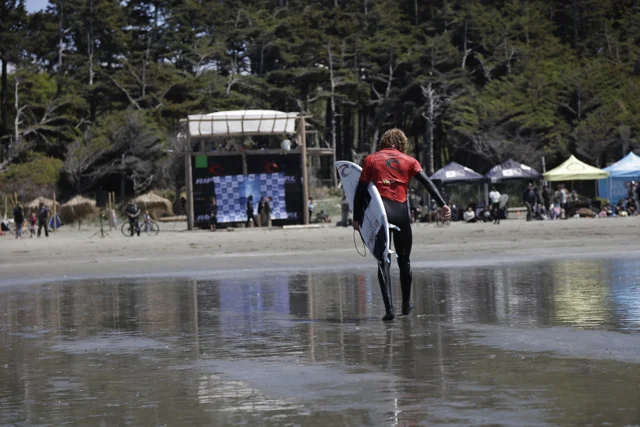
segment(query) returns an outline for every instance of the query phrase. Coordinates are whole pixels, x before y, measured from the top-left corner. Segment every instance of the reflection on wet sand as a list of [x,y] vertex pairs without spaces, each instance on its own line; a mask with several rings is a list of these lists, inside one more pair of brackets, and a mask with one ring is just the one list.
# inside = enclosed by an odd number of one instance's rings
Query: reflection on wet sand
[[324,272],[246,277],[229,280],[189,280],[107,281],[4,288],[0,294],[0,423],[58,425],[66,423],[114,425],[167,424],[353,425],[482,424],[525,425],[583,424],[588,423],[637,424],[640,420],[637,364],[640,360],[640,340],[614,331],[633,333],[640,328],[640,269],[628,261],[597,260],[440,270],[421,270],[414,272],[415,313],[388,326],[379,320],[382,310],[375,274]]

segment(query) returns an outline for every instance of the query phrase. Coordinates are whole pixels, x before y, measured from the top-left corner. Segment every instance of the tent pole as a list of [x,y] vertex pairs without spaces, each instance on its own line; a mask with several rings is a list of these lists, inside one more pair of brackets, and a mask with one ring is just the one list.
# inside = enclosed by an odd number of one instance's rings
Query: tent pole
[[489,205],[488,196],[488,189],[489,187],[488,182],[485,182],[484,185],[484,198],[485,206],[487,206]]

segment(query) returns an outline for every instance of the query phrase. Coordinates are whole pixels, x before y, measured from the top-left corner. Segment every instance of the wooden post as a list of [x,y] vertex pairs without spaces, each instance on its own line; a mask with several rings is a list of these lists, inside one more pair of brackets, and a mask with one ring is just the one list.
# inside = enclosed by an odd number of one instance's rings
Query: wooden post
[[308,201],[309,197],[308,182],[307,159],[306,138],[306,121],[304,116],[302,116],[299,123],[300,127],[299,131],[301,148],[302,175],[303,197],[303,224],[308,225],[309,223]]
[[53,224],[52,231],[56,231],[57,222],[56,209],[56,194],[54,191],[53,196]]
[[15,200],[14,205],[14,206],[18,204],[18,199],[17,192],[15,192],[14,195]]
[[191,159],[191,143],[190,136],[187,136],[187,146],[184,153],[185,157],[185,175],[187,198],[187,226],[188,230],[193,230],[194,226],[193,209],[193,184],[192,180]]
[[110,231],[112,231],[113,227],[112,216],[111,211],[112,213],[112,201],[111,192],[108,193],[108,198],[107,211],[109,227]]

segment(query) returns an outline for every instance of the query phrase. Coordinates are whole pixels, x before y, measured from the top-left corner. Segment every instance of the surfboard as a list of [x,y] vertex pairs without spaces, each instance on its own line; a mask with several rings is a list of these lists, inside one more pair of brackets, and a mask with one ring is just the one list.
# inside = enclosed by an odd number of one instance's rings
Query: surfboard
[[[360,225],[360,234],[366,246],[376,259],[380,262],[385,261],[390,263],[390,241],[389,224],[382,199],[377,189],[373,183],[369,183],[368,189],[368,193],[363,204],[363,219]],[[339,161],[335,163],[351,212],[354,210],[354,201],[356,190],[360,177],[362,171],[361,167],[354,163],[346,161]]]

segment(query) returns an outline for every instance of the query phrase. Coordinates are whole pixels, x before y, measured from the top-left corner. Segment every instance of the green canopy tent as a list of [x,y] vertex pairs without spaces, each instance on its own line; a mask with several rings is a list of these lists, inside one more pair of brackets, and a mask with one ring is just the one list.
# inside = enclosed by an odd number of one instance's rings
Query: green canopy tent
[[[554,182],[563,181],[571,181],[573,186],[573,181],[595,180],[595,194],[598,195],[598,189],[597,180],[608,178],[609,174],[608,172],[589,165],[577,159],[575,156],[571,155],[572,156],[559,166],[543,174],[544,181]],[[594,206],[590,200],[589,207],[593,207]],[[599,210],[599,202],[596,206]]]
[[559,166],[543,174],[544,180],[552,182],[555,181],[566,181],[589,180],[595,180],[607,178],[610,174],[605,171],[589,165],[577,159],[575,156],[571,155],[572,156]]

